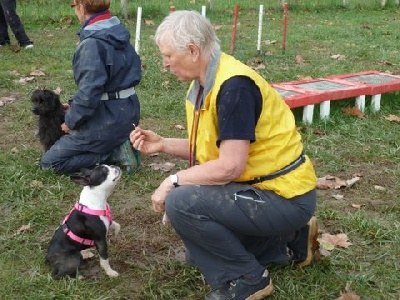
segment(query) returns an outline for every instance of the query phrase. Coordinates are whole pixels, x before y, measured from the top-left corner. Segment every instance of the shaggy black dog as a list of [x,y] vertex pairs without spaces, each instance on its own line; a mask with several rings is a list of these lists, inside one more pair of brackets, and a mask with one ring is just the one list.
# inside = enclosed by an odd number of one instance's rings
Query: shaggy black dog
[[32,110],[33,113],[39,116],[38,121],[38,134],[40,142],[43,146],[46,152],[61,136],[65,134],[61,129],[61,125],[64,121],[65,112],[63,107],[57,94],[50,90],[42,89],[38,89],[33,92],[31,97],[32,105],[33,105]]

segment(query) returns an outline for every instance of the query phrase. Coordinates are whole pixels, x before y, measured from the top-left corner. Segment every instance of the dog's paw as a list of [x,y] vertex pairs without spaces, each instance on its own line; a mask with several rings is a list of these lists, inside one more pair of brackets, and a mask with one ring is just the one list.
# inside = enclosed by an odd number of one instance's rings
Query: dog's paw
[[118,277],[119,275],[120,274],[116,271],[110,268],[109,270],[106,270],[106,274],[111,277]]
[[114,229],[114,236],[117,236],[119,233],[121,228],[120,224],[114,221],[113,220],[112,227],[113,231]]

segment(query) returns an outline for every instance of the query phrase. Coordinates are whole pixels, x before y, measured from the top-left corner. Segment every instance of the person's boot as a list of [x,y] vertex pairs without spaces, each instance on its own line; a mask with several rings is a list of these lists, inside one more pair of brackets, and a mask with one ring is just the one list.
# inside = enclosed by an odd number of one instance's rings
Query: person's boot
[[309,265],[313,260],[315,255],[319,249],[318,234],[318,230],[317,219],[313,216],[307,224],[300,229],[295,233],[295,237],[292,241],[288,242],[288,246],[292,261],[300,267],[304,267]]

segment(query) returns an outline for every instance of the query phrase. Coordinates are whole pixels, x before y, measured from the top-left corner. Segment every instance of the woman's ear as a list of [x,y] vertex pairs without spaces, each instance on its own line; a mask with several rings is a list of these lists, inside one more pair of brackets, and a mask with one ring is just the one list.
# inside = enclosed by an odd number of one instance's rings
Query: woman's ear
[[193,60],[194,61],[195,61],[199,58],[200,54],[200,50],[197,46],[193,44],[189,44],[188,46],[189,52]]

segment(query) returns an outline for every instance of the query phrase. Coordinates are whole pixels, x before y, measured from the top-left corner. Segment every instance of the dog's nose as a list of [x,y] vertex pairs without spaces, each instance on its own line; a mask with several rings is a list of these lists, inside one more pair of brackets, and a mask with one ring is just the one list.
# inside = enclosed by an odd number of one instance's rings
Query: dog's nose
[[38,114],[39,110],[36,108],[32,108],[32,112],[35,114]]

